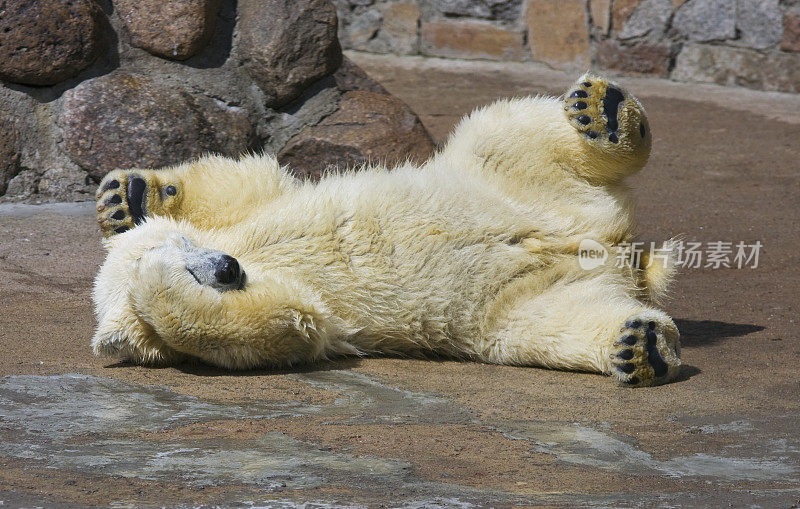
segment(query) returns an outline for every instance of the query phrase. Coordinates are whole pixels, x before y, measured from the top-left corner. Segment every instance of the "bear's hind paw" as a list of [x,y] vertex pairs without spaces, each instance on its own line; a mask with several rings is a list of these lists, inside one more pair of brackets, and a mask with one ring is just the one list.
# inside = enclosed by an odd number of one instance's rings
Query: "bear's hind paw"
[[663,384],[675,378],[681,369],[679,333],[671,320],[660,319],[645,312],[628,318],[620,330],[621,335],[612,344],[610,355],[611,373],[626,387],[639,387]]
[[564,96],[564,110],[571,124],[592,144],[612,151],[622,149],[634,150],[646,143],[648,131],[646,118],[640,104],[631,94],[620,87],[602,78],[587,75],[580,78]]

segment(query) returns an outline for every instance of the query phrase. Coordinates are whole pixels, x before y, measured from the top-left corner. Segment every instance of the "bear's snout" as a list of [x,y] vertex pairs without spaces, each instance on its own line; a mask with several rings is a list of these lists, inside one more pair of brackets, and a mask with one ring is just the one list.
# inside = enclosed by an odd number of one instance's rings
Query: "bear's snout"
[[246,274],[236,258],[216,250],[191,246],[182,248],[180,256],[184,259],[186,269],[199,284],[210,287],[222,292],[243,289],[246,282]]
[[232,286],[239,290],[242,286],[243,280],[243,272],[237,260],[229,255],[223,255],[215,261],[215,270],[214,275],[218,284],[228,287]]

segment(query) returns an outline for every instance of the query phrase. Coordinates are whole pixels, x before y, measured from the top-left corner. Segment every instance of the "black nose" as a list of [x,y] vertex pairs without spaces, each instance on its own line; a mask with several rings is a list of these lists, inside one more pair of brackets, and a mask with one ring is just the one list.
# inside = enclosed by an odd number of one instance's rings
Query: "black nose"
[[215,277],[218,282],[225,285],[229,285],[235,283],[240,280],[242,271],[238,262],[236,259],[228,255],[224,255],[219,258],[215,265]]

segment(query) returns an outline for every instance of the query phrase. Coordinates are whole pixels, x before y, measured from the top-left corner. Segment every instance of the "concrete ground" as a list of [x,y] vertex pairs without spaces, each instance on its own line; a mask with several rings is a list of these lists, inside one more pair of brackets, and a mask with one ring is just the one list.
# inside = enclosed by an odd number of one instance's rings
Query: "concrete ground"
[[[682,233],[686,241],[762,242],[758,268],[684,269],[666,306],[682,331],[684,368],[679,381],[660,387],[627,390],[598,375],[455,362],[394,359],[348,359],[289,372],[256,371],[235,374],[202,366],[150,369],[93,357],[88,346],[94,327],[90,294],[92,279],[103,258],[90,204],[0,205],[0,376],[0,506],[228,506],[327,507],[344,505],[384,507],[563,506],[733,506],[798,507],[800,500],[800,338],[797,332],[800,249],[800,97],[639,79],[622,79],[646,104],[655,141],[651,163],[630,182],[638,195],[641,239],[658,240]],[[436,139],[441,141],[458,118],[476,106],[502,96],[562,92],[574,77],[528,64],[464,63],[353,54],[352,58],[418,112]]]

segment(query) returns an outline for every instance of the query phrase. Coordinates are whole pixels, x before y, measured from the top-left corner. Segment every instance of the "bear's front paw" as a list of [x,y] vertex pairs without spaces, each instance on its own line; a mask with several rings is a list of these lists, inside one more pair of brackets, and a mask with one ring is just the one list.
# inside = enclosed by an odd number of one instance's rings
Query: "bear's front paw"
[[621,334],[614,342],[611,348],[610,357],[612,375],[617,377],[622,384],[629,387],[637,387],[657,385],[665,383],[676,377],[681,368],[679,333],[673,322],[651,313],[644,312],[629,318],[620,329]]
[[92,347],[95,354],[99,356],[115,357],[123,361],[139,364],[153,366],[178,364],[184,360],[187,356],[168,346],[150,330],[137,321],[129,321],[122,329],[116,330],[112,329],[108,330],[101,328],[96,332],[92,342]]
[[623,88],[598,77],[583,75],[564,96],[564,109],[571,124],[584,136],[587,141],[604,150],[615,151],[623,150],[634,151],[648,142],[648,125],[643,109],[637,100]]
[[106,175],[100,184],[97,193],[97,218],[102,234],[106,237],[125,232],[144,221],[145,217],[168,212],[177,202],[180,187],[175,183],[161,184],[157,179],[154,171],[130,170],[115,170]]

